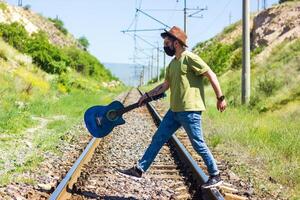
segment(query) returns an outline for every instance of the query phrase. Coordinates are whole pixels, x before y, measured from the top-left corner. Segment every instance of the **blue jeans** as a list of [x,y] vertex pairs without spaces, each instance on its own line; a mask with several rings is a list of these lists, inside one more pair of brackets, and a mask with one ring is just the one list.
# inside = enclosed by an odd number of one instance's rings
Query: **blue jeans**
[[216,163],[213,157],[204,140],[202,132],[201,119],[201,111],[191,111],[177,112],[173,112],[169,110],[164,117],[153,137],[151,143],[145,152],[142,158],[138,161],[137,167],[144,172],[148,169],[162,147],[170,138],[175,131],[182,126],[185,130],[190,140],[193,147],[196,151],[203,159],[207,167],[208,171],[210,175],[215,175],[219,173]]

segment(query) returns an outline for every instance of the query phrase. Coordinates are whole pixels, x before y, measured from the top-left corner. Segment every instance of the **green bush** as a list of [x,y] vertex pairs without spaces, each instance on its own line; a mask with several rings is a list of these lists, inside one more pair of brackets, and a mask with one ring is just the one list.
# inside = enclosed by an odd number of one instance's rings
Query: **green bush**
[[229,105],[235,106],[240,104],[240,100],[241,98],[240,93],[241,89],[241,85],[240,81],[235,79],[236,80],[232,80],[226,85],[225,92]]
[[23,7],[25,11],[26,9],[27,11],[31,9],[31,5],[28,4]]
[[55,27],[60,30],[63,34],[67,35],[68,33],[67,29],[64,27],[64,22],[61,20],[57,18],[53,19],[51,18],[47,18],[52,22],[53,22]]
[[8,60],[6,51],[4,49],[0,49],[0,58],[1,58],[6,61]]
[[279,0],[279,2],[280,4],[285,2],[292,1],[298,1],[296,0]]
[[273,77],[268,77],[266,74],[265,76],[259,79],[258,82],[257,88],[259,92],[261,92],[267,96],[269,96],[273,94],[275,90],[276,91],[279,87],[280,85],[278,80],[277,80]]
[[0,2],[0,9],[4,11],[6,11],[7,7],[6,3],[2,2]]
[[40,68],[49,73],[60,73],[66,70],[66,64],[68,63],[68,59],[59,48],[49,43],[48,38],[46,34],[42,32],[35,33],[30,37],[27,32],[23,26],[17,23],[8,24],[4,24],[0,23],[0,34],[6,42],[14,47],[21,52],[29,54],[33,58],[33,62],[39,66]]
[[25,51],[27,44],[28,46],[27,41],[29,40],[29,36],[27,32],[23,26],[18,23],[14,22],[15,23],[9,24],[0,23],[0,35],[3,39],[6,42],[20,51],[23,52]]
[[102,80],[109,80],[112,76],[112,74],[106,69],[104,67],[98,60],[98,59],[93,56],[87,52],[74,47],[70,47],[68,48],[64,48],[64,53],[69,57],[70,61],[69,66],[77,71],[86,75],[94,77],[99,79],[101,77]]
[[93,56],[88,52],[75,47],[61,48],[50,43],[47,34],[41,31],[37,33],[32,34],[32,37],[28,34],[23,26],[17,23],[7,24],[0,23],[0,36],[8,43],[14,47],[18,50],[23,53],[29,54],[32,58],[34,63],[47,73],[56,74],[60,74],[65,73],[68,66],[76,70],[76,71],[85,75],[93,77],[100,81],[108,81],[116,78],[112,76],[111,72],[102,65],[97,58]]
[[216,41],[212,41],[212,42],[200,44],[198,48],[199,48],[199,56],[212,68],[215,73],[219,75],[226,71],[228,69],[229,65],[229,60],[231,56],[232,49],[230,45],[224,44],[221,43]]
[[41,67],[43,70],[49,73],[55,74],[59,74],[66,71],[66,67],[70,62],[68,58],[63,52],[62,50],[55,46],[49,43],[48,38],[46,34],[42,32],[40,32],[35,34],[30,38],[26,52],[32,56],[34,63]]
[[87,49],[89,47],[89,43],[88,39],[84,36],[83,36],[79,38],[78,41],[83,47]]
[[251,51],[251,57],[254,57],[260,53],[265,49],[265,46],[263,45],[258,47],[257,47]]
[[205,42],[201,43],[200,43],[193,49],[212,69],[215,73],[219,75],[225,72],[229,69],[232,68],[232,69],[236,69],[240,68],[242,61],[242,52],[241,54],[242,41],[241,37],[239,37],[231,44],[225,44],[220,42],[215,39],[209,40]]
[[239,36],[233,43],[232,45],[232,49],[235,50],[239,48],[242,48],[243,41],[242,40],[242,36]]
[[237,49],[233,52],[231,57],[230,60],[230,68],[233,69],[240,69],[242,66],[242,50],[243,49],[239,48]]

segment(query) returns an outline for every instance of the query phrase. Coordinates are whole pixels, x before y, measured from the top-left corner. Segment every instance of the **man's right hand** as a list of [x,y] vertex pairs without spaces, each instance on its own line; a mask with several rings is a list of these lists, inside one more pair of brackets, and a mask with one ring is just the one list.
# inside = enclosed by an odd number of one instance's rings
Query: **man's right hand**
[[[165,81],[165,82],[159,85],[155,88],[148,92],[148,96],[146,92],[142,97],[141,96],[138,102],[138,105],[141,106],[145,104],[144,101],[146,99],[150,96],[150,97],[164,92],[169,88],[169,85],[167,81]],[[150,92],[151,94],[151,95],[149,94]]]
[[143,101],[146,99],[147,99],[147,97],[146,92],[143,96],[142,95],[138,101],[138,105],[141,106],[145,104]]

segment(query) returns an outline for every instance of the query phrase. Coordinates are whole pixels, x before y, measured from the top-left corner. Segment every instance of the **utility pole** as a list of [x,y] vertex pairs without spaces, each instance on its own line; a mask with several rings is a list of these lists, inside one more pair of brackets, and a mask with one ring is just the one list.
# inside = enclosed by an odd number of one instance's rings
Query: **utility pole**
[[142,68],[140,80],[140,86],[144,85],[144,79],[145,75],[144,77],[145,73],[145,67],[143,64]]
[[259,12],[260,8],[260,0],[257,0],[257,12]]
[[147,81],[148,83],[151,79],[150,71],[151,67],[150,61],[149,59],[148,66],[148,81]]
[[242,96],[241,94],[242,100],[242,104],[248,104],[250,100],[250,17],[249,13],[250,9],[250,0],[243,0],[243,59],[242,78]]
[[159,75],[160,77],[159,70],[159,45],[157,48],[157,81],[158,83],[160,79]]
[[154,57],[153,52],[152,50],[151,63],[151,79],[149,80],[152,80],[153,76],[153,66],[154,62],[153,64]]
[[186,2],[186,0],[184,0],[184,31],[186,34],[186,29],[187,19],[187,15],[186,17],[187,13]]
[[267,0],[263,0],[263,9],[265,10],[267,6]]
[[229,13],[229,25],[231,25],[232,17],[231,10]]
[[[184,32],[187,33],[187,17],[203,18],[201,17],[203,16],[195,16],[199,13],[205,10],[207,10],[207,6],[206,8],[187,8],[187,4],[186,0],[184,0],[184,10],[183,8],[184,16]],[[187,11],[189,10],[193,10],[195,11],[191,14],[187,15],[188,13]]]
[[164,51],[163,55],[163,59],[164,73],[164,78],[166,74],[166,54]]
[[22,6],[22,0],[18,0],[18,6]]

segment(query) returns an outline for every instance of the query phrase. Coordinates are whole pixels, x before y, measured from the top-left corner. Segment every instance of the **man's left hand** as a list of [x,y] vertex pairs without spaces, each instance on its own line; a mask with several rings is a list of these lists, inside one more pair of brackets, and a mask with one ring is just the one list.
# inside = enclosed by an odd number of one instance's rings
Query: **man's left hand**
[[222,112],[226,109],[227,105],[225,98],[224,100],[217,100],[217,109],[221,112]]

